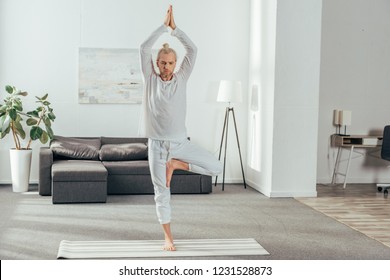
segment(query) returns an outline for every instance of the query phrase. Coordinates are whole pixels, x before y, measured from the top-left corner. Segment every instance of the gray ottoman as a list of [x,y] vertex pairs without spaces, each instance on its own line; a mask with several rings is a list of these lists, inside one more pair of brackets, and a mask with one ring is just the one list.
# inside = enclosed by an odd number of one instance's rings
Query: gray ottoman
[[107,177],[108,173],[106,169],[100,161],[76,160],[60,160],[54,162],[52,166],[52,200],[54,204],[59,203],[77,203],[100,202],[106,202],[107,194]]

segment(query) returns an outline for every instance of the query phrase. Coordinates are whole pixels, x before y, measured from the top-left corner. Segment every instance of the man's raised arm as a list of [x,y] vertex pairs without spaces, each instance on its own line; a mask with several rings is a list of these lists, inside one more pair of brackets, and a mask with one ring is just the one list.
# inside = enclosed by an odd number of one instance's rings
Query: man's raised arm
[[154,71],[152,55],[152,48],[154,44],[157,40],[163,33],[167,32],[167,27],[164,25],[162,25],[154,31],[140,46],[141,69],[141,70],[145,78],[149,77],[153,72]]

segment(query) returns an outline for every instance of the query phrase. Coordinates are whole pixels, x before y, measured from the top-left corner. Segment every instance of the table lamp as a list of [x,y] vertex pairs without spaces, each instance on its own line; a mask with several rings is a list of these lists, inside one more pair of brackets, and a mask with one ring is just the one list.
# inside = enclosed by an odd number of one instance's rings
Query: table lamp
[[[351,116],[352,112],[347,110],[339,110],[335,109],[334,112],[333,120],[334,126],[335,124],[337,128],[336,130],[336,134],[341,135],[348,136],[346,133],[346,126],[350,126],[351,124]],[[341,126],[344,126],[344,134],[341,133]]]
[[341,126],[344,126],[344,135],[347,136],[346,129],[346,127],[351,125],[351,111],[343,110],[341,112],[340,110],[339,122]]

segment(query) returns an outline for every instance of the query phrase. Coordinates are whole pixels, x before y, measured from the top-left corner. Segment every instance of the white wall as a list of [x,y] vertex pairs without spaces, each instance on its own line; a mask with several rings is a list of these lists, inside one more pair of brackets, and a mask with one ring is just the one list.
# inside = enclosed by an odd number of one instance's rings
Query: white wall
[[263,0],[265,1],[251,0],[251,21],[250,44],[249,77],[249,92],[248,96],[250,96],[254,87],[258,87],[258,110],[253,110],[251,97],[249,98],[248,107],[248,160],[255,153],[253,160],[256,162],[248,161],[247,172],[247,178],[249,183],[252,187],[269,196],[272,189],[272,163],[273,155],[274,103],[275,79],[275,53],[276,35],[277,1],[273,0]]
[[316,181],[317,145],[319,98],[320,57],[321,35],[321,22],[322,0],[301,0],[297,1],[279,0],[277,8],[277,23],[275,77],[275,89],[273,163],[273,180],[271,196],[316,196]]
[[[33,107],[33,96],[48,93],[57,117],[53,127],[56,134],[70,136],[136,136],[138,132],[140,105],[78,105],[78,47],[136,48],[158,26],[162,24],[167,7],[171,3],[174,8],[176,24],[192,38],[199,50],[196,65],[188,84],[188,103],[187,126],[189,134],[194,142],[218,155],[220,137],[222,130],[225,104],[215,103],[219,79],[241,80],[243,84],[243,92],[247,93],[249,34],[249,1],[227,0],[189,0],[185,1],[173,0],[156,1],[152,0],[0,0],[0,77],[1,97],[5,96],[4,85],[10,84],[29,92],[30,98],[25,107]],[[8,149],[13,146],[11,136],[0,141],[0,183],[10,183],[10,174]],[[233,137],[231,137],[226,178],[228,182],[241,182],[241,172]],[[244,137],[240,147],[246,152],[245,136],[247,128],[246,111],[247,96],[244,94],[244,103],[235,105],[239,134]],[[39,143],[34,143],[34,149],[31,182],[38,182],[38,151]],[[178,47],[180,58],[181,51],[179,45],[172,40],[172,45]],[[166,39],[172,39],[167,35]]]
[[[250,84],[255,83],[260,85],[261,123],[258,127],[261,133],[261,168],[259,172],[248,166],[248,179],[255,184],[255,188],[269,197],[316,196],[316,179],[318,110],[320,58],[321,20],[321,0],[308,0],[290,1],[286,0],[270,1],[264,1],[260,4],[253,0],[252,7],[251,51],[250,74]],[[251,113],[249,113],[249,123],[251,123]]]
[[[319,128],[318,139],[318,160],[317,179],[319,183],[330,183],[337,150],[329,146],[330,135],[336,132],[332,122],[334,109],[344,109],[352,111],[352,125],[346,129],[348,134],[369,134],[382,133],[383,127],[390,123],[389,97],[390,89],[390,1],[384,0],[346,0],[338,1],[324,0],[323,5],[323,11],[320,94]],[[389,163],[374,157],[362,157],[355,153],[350,169],[348,183],[365,183],[390,182],[390,170],[386,167]],[[341,171],[345,170],[348,152],[344,150]],[[358,152],[366,153],[374,151],[363,149]],[[342,182],[344,178],[340,176],[338,182]],[[373,154],[379,156],[378,152]]]

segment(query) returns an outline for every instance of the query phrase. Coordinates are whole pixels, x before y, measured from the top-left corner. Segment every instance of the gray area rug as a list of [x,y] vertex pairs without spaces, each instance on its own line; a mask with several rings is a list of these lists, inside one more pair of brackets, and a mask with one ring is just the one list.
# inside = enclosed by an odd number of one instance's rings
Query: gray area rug
[[[315,259],[328,260],[333,259],[390,259],[390,248],[292,198],[268,198],[251,188],[244,189],[243,185],[226,185],[223,192],[219,184],[210,195],[172,195],[173,217],[171,227],[175,240],[214,239],[231,239],[254,238],[271,254],[263,255],[173,257],[170,259],[191,259],[278,260]],[[98,241],[111,240],[163,240],[164,236],[155,212],[155,203],[152,195],[110,195],[105,203],[77,204],[59,204],[53,205],[50,196],[39,196],[36,186],[32,186],[29,193],[13,193],[11,186],[0,185],[0,260],[52,260],[57,258],[59,245],[62,240],[94,240]]]
[[71,241],[63,240],[60,244],[57,259],[70,259],[123,258],[146,258],[150,257],[155,258],[174,257],[205,256],[228,256],[251,255],[270,255],[255,239],[249,238],[244,239],[204,239],[182,240],[175,240],[176,251],[169,252],[162,250],[163,244],[163,240],[134,240],[112,241]]

